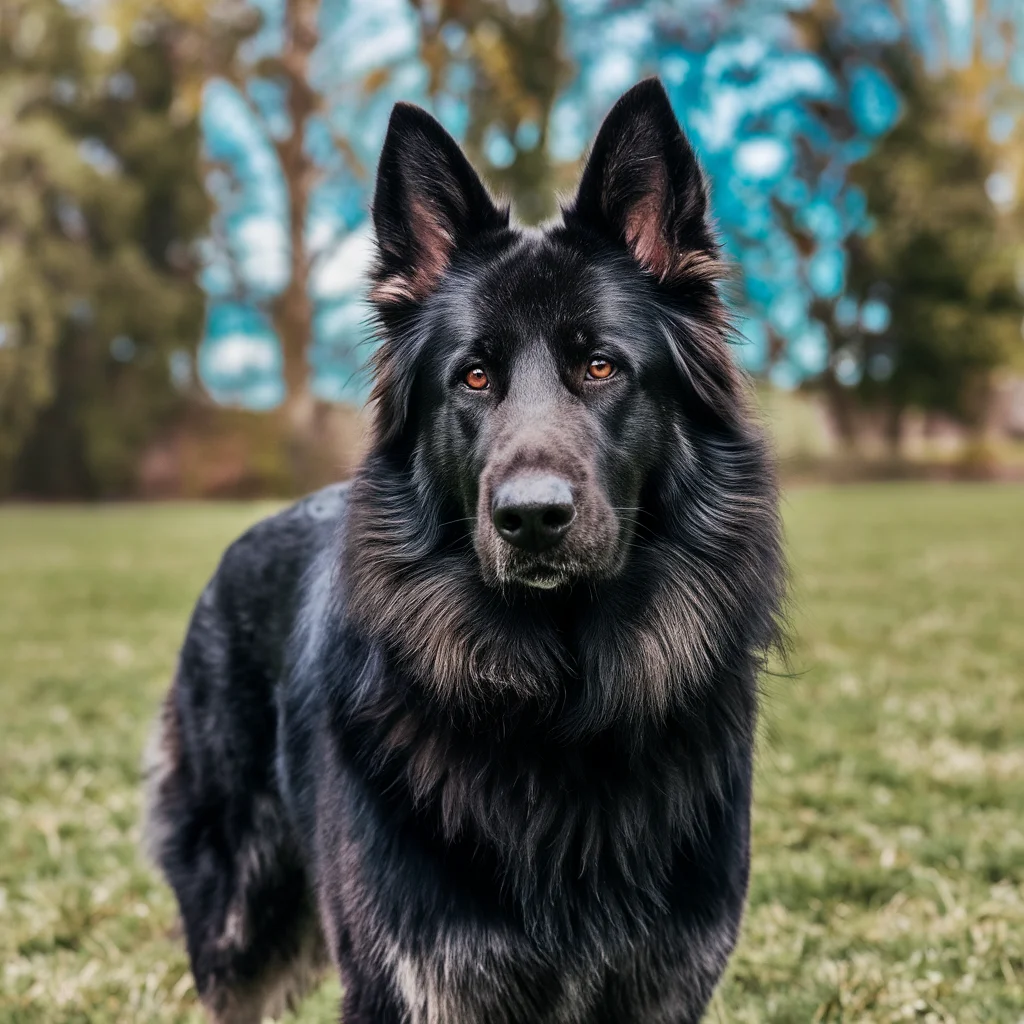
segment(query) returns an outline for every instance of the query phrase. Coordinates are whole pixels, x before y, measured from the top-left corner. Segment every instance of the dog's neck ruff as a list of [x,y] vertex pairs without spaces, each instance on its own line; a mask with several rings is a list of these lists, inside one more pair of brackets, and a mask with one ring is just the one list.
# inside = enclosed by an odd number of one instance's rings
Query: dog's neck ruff
[[[429,504],[407,476],[379,470],[372,454],[352,488],[344,547],[347,618],[376,666],[342,702],[350,745],[383,792],[405,791],[430,829],[452,845],[468,840],[496,856],[500,875],[528,919],[547,929],[555,893],[584,888],[631,893],[654,913],[679,843],[697,842],[724,794],[747,784],[730,773],[748,761],[756,720],[756,678],[767,648],[775,642],[783,576],[774,486],[760,447],[747,441],[696,450],[692,480],[663,480],[661,498],[674,512],[657,517],[668,532],[635,537],[623,575],[598,585],[576,587],[571,594],[501,593],[484,584],[472,545],[423,526],[444,519],[422,515]],[[599,793],[589,783],[595,778],[611,780]]]
[[666,534],[634,537],[625,570],[615,579],[575,587],[570,593],[500,592],[484,583],[469,539],[451,539],[439,529],[423,529],[424,499],[408,476],[376,471],[372,455],[353,486],[345,546],[349,615],[368,638],[377,643],[441,705],[467,713],[499,701],[548,708],[565,736],[592,734],[621,723],[662,722],[693,704],[710,685],[721,685],[722,677],[753,677],[778,635],[777,620],[783,585],[775,486],[758,441],[745,436],[740,443],[721,443],[704,454],[693,480],[665,481],[672,514],[661,518]]

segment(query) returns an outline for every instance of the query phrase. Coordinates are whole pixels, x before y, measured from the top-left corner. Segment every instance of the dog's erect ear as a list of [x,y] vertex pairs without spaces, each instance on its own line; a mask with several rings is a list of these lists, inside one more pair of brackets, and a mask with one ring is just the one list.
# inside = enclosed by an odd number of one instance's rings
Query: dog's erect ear
[[377,240],[378,258],[373,273],[372,300],[386,306],[419,301],[429,296],[449,265],[454,249],[478,233],[508,226],[508,210],[497,208],[456,142],[430,114],[415,105],[398,103],[392,112],[379,164],[372,210]]
[[565,220],[596,230],[626,246],[642,267],[662,281],[670,281],[694,271],[707,271],[718,249],[707,220],[707,193],[698,161],[675,116],[662,83],[652,77],[627,91],[609,112],[600,129],[587,162],[576,197],[564,212]]

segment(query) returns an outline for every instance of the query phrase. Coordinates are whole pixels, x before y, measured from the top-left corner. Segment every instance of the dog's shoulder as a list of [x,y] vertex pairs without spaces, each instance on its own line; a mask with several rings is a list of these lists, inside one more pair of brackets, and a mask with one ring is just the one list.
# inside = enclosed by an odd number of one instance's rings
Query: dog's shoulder
[[292,628],[294,616],[302,602],[303,581],[318,558],[339,542],[348,502],[348,484],[335,484],[308,495],[286,508],[255,523],[229,545],[196,604],[189,632],[191,640],[205,640],[218,635],[279,648]]
[[216,577],[223,584],[233,584],[248,590],[274,588],[302,573],[313,558],[339,535],[347,509],[349,484],[343,483],[328,486],[303,498],[284,509],[257,522],[228,546],[221,560]]

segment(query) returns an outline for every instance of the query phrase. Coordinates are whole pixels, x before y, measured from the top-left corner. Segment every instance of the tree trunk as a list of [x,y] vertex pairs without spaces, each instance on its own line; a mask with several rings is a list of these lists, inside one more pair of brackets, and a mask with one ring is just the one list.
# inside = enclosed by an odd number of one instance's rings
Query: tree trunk
[[313,340],[313,300],[310,292],[312,260],[308,247],[307,230],[310,198],[316,179],[317,170],[305,147],[308,122],[321,106],[320,97],[309,81],[311,57],[318,42],[318,16],[321,0],[286,0],[284,42],[279,64],[286,84],[290,132],[286,137],[274,142],[286,187],[288,204],[289,278],[287,286],[272,306],[272,315],[282,352],[286,396],[280,413],[283,438],[296,492],[305,490],[320,483],[315,452],[316,400],[310,390],[309,350]]
[[331,403],[318,399],[308,390],[289,397],[278,410],[279,430],[291,478],[290,488],[294,494],[300,494],[351,475],[362,452],[364,422],[361,410],[355,406]]
[[859,447],[859,434],[855,403],[851,390],[843,387],[835,377],[834,372],[828,371],[824,376],[824,387],[827,410],[843,455],[850,456],[857,454]]
[[885,439],[889,449],[890,455],[894,460],[899,460],[902,455],[903,418],[905,410],[902,405],[892,403],[887,410],[885,424]]

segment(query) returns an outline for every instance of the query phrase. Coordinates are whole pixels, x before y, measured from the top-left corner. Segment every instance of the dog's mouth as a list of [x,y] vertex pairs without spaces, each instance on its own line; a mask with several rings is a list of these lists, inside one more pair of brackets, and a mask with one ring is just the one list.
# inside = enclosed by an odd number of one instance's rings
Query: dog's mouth
[[552,566],[543,565],[530,569],[524,569],[510,575],[510,582],[514,582],[526,587],[541,590],[554,590],[569,583],[571,579],[567,573]]
[[477,536],[475,544],[479,568],[486,584],[500,590],[515,588],[536,591],[551,591],[571,583],[580,570],[554,552],[539,554],[518,551],[499,541],[497,537],[485,535],[484,539]]
[[545,557],[529,556],[519,553],[502,552],[506,556],[500,559],[495,567],[497,582],[502,586],[512,586],[537,591],[550,591],[569,586],[586,574],[586,569],[571,559],[564,559],[550,556]]

